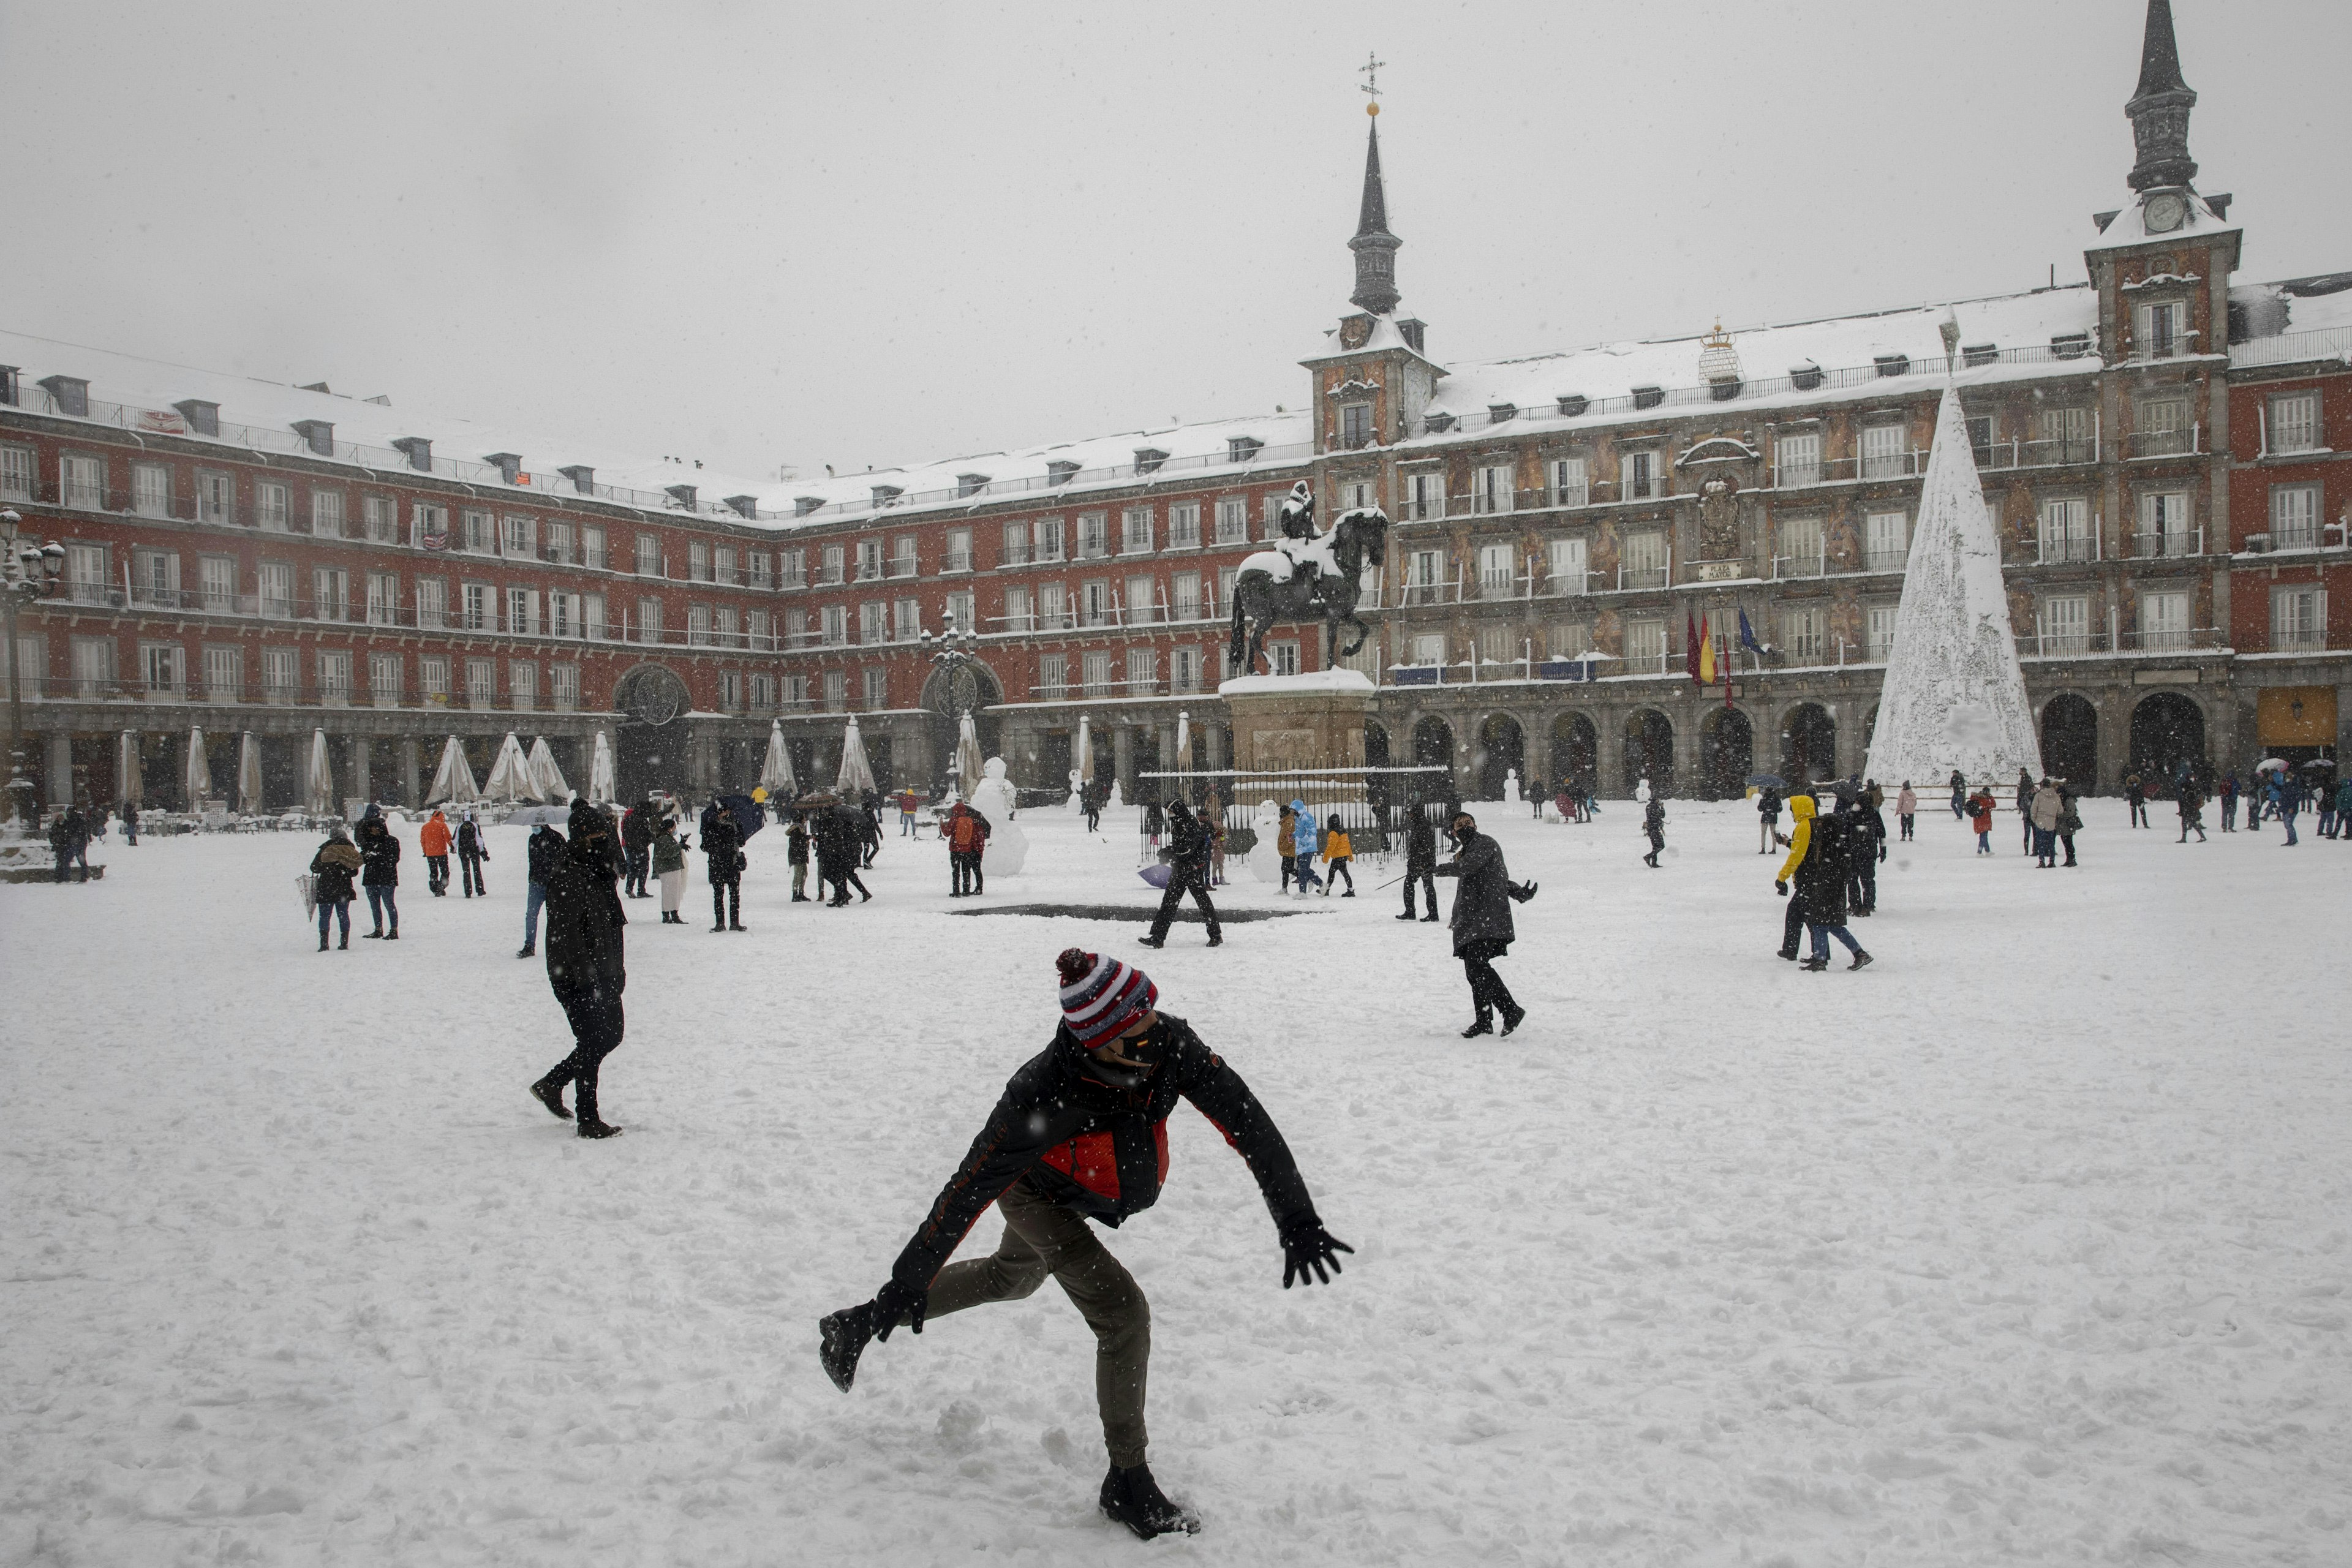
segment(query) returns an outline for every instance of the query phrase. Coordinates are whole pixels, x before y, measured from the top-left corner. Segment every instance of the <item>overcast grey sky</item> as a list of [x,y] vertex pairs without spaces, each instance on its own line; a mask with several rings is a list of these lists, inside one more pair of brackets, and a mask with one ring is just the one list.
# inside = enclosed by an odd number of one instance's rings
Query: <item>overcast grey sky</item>
[[[1365,127],[1357,68],[1370,49],[1386,61],[1381,132],[1402,289],[1440,361],[1502,356],[1873,308],[2080,279],[2090,211],[2121,205],[2144,0],[1722,4],[1021,5],[64,5],[0,0],[11,135],[5,324],[58,339],[519,421],[534,429],[751,472],[876,466],[1246,412],[1299,400],[1299,359],[1345,306]],[[2175,0],[2201,189],[2237,193],[2248,280],[2352,268],[2341,150],[2352,142],[2352,6],[2342,0]]]

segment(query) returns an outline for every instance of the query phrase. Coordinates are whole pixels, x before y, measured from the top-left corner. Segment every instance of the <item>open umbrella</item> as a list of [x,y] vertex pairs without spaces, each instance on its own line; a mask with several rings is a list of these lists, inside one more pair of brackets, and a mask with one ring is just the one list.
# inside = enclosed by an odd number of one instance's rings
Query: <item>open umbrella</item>
[[2257,766],[2257,772],[2284,772],[2290,766],[2284,760],[2273,757],[2263,760]]
[[1748,774],[1744,782],[1747,785],[1759,788],[1768,787],[1784,790],[1787,786],[1785,781],[1780,775],[1766,773]]
[[263,780],[260,751],[257,738],[250,731],[242,734],[237,773],[238,809],[242,815],[259,815],[263,809]]
[[528,767],[532,784],[532,793],[541,800],[556,805],[567,805],[573,793],[564,777],[544,735],[537,736],[527,758]]
[[447,739],[438,768],[424,805],[432,805],[445,802],[457,805],[469,805],[482,798],[458,739],[452,735]]
[[789,799],[797,790],[789,748],[782,732],[780,721],[772,721],[772,730],[767,750],[757,783],[772,795]]
[[861,798],[866,793],[877,791],[877,786],[864,748],[856,716],[852,715],[848,721],[843,745],[842,757],[835,789],[847,798]]
[[2303,765],[2312,768],[2324,769],[2334,769],[2336,764],[2333,759],[2324,758],[2312,758]]
[[601,729],[595,736],[589,786],[589,798],[600,802],[609,802],[618,797],[613,748],[608,733]]
[[213,790],[204,733],[201,727],[192,727],[188,742],[188,752],[184,781],[187,797],[186,809],[191,812],[201,811],[204,801],[211,796]]
[[490,773],[481,785],[481,795],[485,799],[512,802],[527,797],[535,797],[530,765],[516,736],[510,731],[505,735]]
[[335,812],[334,787],[327,740],[322,728],[315,730],[305,769],[305,789],[306,809],[317,816],[331,816]]
[[726,795],[714,797],[711,809],[725,811],[737,826],[741,839],[747,840],[766,826],[767,818],[763,806],[747,795]]
[[960,793],[966,801],[972,799],[984,774],[984,764],[973,719],[969,711],[960,717],[956,757],[956,764]]
[[120,800],[133,805],[143,804],[143,789],[136,731],[126,730],[121,732],[119,741],[117,768],[117,795]]

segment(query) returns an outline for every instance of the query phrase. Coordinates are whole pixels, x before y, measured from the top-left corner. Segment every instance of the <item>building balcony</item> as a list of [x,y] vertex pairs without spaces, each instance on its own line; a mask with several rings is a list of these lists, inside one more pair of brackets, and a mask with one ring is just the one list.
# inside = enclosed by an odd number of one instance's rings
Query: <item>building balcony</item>
[[2184,558],[2203,555],[2203,529],[2176,529],[2168,530],[2135,531],[2130,537],[2133,557],[2138,559]]
[[2205,455],[2201,438],[2201,427],[2193,426],[2187,430],[2132,432],[2125,437],[2124,457],[2128,460]]

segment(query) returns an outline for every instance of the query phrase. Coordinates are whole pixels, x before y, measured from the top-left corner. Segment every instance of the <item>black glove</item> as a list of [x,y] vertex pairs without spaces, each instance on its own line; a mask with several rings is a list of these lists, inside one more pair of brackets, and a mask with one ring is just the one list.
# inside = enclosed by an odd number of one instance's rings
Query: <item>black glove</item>
[[887,1342],[892,1331],[903,1321],[918,1335],[922,1333],[928,1292],[914,1291],[894,1279],[884,1285],[873,1300],[875,1332],[877,1338]]
[[1885,841],[1882,839],[1878,845],[1877,858],[1882,863],[1886,859],[1887,856]]
[[1531,882],[1525,884],[1511,885],[1507,890],[1508,894],[1515,901],[1524,904],[1535,896],[1537,889],[1537,884]]
[[1776,894],[1783,898],[1787,898],[1789,890],[1787,882],[1783,880],[1775,880]]
[[1289,1289],[1295,1280],[1301,1284],[1329,1283],[1331,1276],[1342,1272],[1337,1252],[1352,1253],[1352,1248],[1330,1236],[1311,1211],[1285,1219],[1279,1228],[1285,1257],[1284,1289]]

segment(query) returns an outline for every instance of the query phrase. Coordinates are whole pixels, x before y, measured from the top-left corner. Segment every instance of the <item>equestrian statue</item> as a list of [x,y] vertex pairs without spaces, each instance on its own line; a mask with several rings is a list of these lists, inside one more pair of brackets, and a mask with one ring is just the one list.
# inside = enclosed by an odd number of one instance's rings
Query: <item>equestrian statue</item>
[[[1238,673],[1257,673],[1266,635],[1276,625],[1320,618],[1331,630],[1335,658],[1351,657],[1362,647],[1370,628],[1355,615],[1363,571],[1383,560],[1389,519],[1376,507],[1345,511],[1328,531],[1317,531],[1313,493],[1307,481],[1298,482],[1284,503],[1279,515],[1280,537],[1273,550],[1255,552],[1240,563],[1232,595],[1231,667]],[[1338,643],[1340,626],[1353,627],[1354,637],[1342,647]]]

